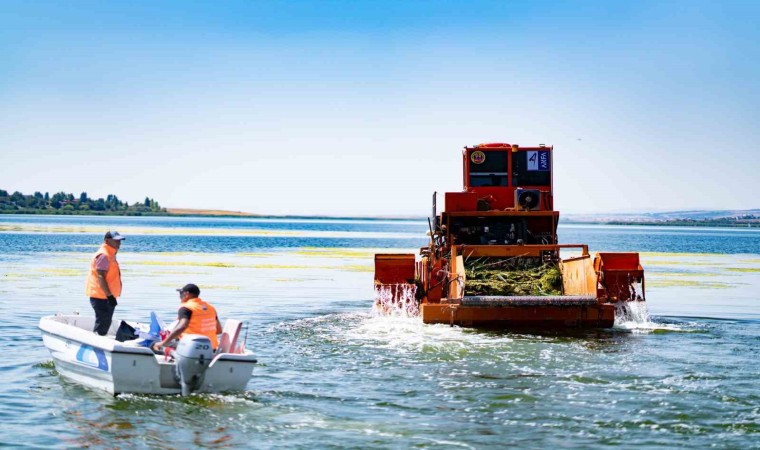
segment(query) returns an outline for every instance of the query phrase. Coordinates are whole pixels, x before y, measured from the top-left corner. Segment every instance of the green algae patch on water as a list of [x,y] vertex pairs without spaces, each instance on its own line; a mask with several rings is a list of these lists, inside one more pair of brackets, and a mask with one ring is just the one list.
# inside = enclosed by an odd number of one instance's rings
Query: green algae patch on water
[[214,267],[227,268],[236,267],[236,265],[228,263],[218,262],[210,262],[206,263],[194,263],[190,265],[197,265],[209,267]]
[[242,267],[246,267],[244,266],[221,262],[204,262],[182,261],[133,261],[129,264],[140,265],[167,266],[182,266],[205,267],[218,267],[223,268]]
[[[202,290],[212,289],[217,290],[240,290],[242,287],[235,285],[223,285],[203,284],[199,284],[199,288]],[[171,287],[176,288],[176,283],[160,283],[159,286]]]
[[724,265],[728,263],[705,261],[700,261],[678,260],[672,260],[670,261],[648,261],[642,264],[645,269],[649,266],[710,266],[714,266],[716,267]]
[[690,261],[704,261],[706,258],[712,260],[722,260],[734,258],[734,255],[719,253],[709,253],[669,252],[638,252],[639,256],[643,259],[647,260],[654,259],[672,260],[689,262]]
[[676,257],[680,258],[687,257],[727,257],[731,255],[727,255],[718,253],[700,253],[678,252],[639,252],[639,256],[652,257]]
[[228,290],[240,290],[241,288],[240,286],[236,285],[221,285],[206,284],[202,285],[204,289],[209,289]]
[[343,266],[339,266],[335,268],[351,272],[373,272],[374,268],[372,266],[368,265],[347,265]]
[[304,249],[294,252],[294,254],[305,256],[313,256],[335,258],[369,258],[374,257],[375,252],[371,250],[351,249],[333,248],[304,248]]
[[714,272],[650,272],[648,275],[647,281],[651,278],[655,279],[660,277],[673,278],[689,278],[693,277],[697,278],[708,277],[717,277],[722,275]]
[[273,264],[255,264],[247,267],[257,269],[306,269],[321,268],[325,268],[323,267],[302,265],[295,265]]
[[23,274],[15,273],[5,273],[7,274],[3,274],[4,279],[5,278],[14,279],[19,279],[24,278]]
[[297,283],[313,281],[319,281],[323,279],[319,278],[276,278],[271,281],[277,282],[288,283],[292,282]]
[[601,385],[607,385],[611,383],[606,380],[599,378],[590,377],[581,375],[573,375],[568,378],[572,381],[580,384]]
[[49,369],[55,369],[55,365],[53,360],[49,360],[47,361],[41,362],[34,365],[34,367],[38,368]]
[[212,273],[208,271],[177,270],[157,270],[149,272],[150,274],[159,275],[208,275]]
[[724,269],[731,272],[752,273],[760,273],[760,268],[743,268],[732,267]]
[[734,283],[714,282],[679,279],[655,279],[647,278],[646,283],[648,287],[664,288],[671,287],[689,287],[707,289],[728,289],[736,287],[742,283]]
[[85,271],[77,269],[52,268],[51,268],[44,268],[38,270],[46,275],[57,276],[84,276]]
[[173,252],[144,252],[140,254],[143,256],[159,256],[163,257],[170,256],[184,256],[201,255],[205,254],[200,252],[180,251],[175,251]]
[[45,275],[39,273],[35,273],[32,272],[28,273],[9,273],[2,275],[6,278],[11,279],[39,279],[44,277]]
[[719,276],[726,277],[726,275],[713,272],[702,273],[689,271],[685,272],[658,272],[650,273],[646,280],[647,287],[663,288],[666,287],[686,287],[706,289],[727,289],[736,287],[742,285],[742,283],[734,283],[723,281],[706,280],[709,278],[714,278]]
[[298,235],[298,232],[290,230],[257,230],[235,229],[211,229],[207,228],[187,229],[146,228],[131,231],[132,234],[155,235],[198,236],[290,236]]
[[84,263],[88,266],[99,246],[88,246],[88,252],[74,252],[70,251],[64,252],[57,252],[49,257],[58,260],[62,260],[67,262],[71,262]]

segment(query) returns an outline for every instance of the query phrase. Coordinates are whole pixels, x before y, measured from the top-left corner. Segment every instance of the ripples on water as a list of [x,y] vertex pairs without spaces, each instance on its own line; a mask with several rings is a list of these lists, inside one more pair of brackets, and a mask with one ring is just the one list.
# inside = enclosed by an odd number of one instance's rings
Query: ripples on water
[[[757,346],[760,341],[757,295],[760,255],[644,255],[649,311],[640,308],[610,330],[536,334],[481,331],[438,325],[424,325],[408,311],[385,317],[372,312],[372,247],[398,252],[411,247],[403,236],[420,224],[350,221],[333,224],[258,221],[274,233],[307,228],[315,237],[287,236],[270,237],[161,235],[162,227],[174,227],[173,220],[119,220],[118,227],[150,228],[152,234],[129,235],[121,254],[126,289],[118,313],[138,320],[153,309],[170,318],[176,306],[174,287],[195,280],[224,316],[233,315],[247,321],[247,346],[256,350],[260,361],[247,392],[231,395],[195,395],[188,398],[130,395],[114,398],[65,381],[57,375],[35,325],[41,315],[77,310],[90,313],[82,292],[85,267],[99,235],[0,231],[0,350],[1,445],[64,448],[226,448],[233,447],[284,448],[507,448],[600,448],[604,447],[643,448],[757,448],[760,400],[757,388]],[[594,228],[572,230],[582,242],[600,241],[591,251],[618,249],[626,239],[625,226],[606,233]],[[667,230],[658,239],[684,242],[646,250],[664,252],[688,246],[691,230],[684,237]],[[111,218],[75,218],[79,227],[112,227]],[[214,228],[215,220],[183,221],[179,228]],[[72,226],[68,219],[45,219],[44,226]],[[715,233],[705,233],[712,246],[723,245]],[[331,237],[316,237],[322,231],[341,234]],[[743,241],[729,232],[725,242]],[[216,227],[235,227],[235,220]]]

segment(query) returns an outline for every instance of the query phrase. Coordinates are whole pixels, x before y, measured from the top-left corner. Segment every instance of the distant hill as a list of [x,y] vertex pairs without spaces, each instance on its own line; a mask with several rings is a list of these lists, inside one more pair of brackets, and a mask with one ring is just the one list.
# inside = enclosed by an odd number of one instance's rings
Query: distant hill
[[565,214],[562,220],[566,223],[591,223],[614,224],[646,224],[690,226],[719,226],[760,227],[760,209],[750,209],[748,210],[698,210],[634,213],[611,213],[589,214]]

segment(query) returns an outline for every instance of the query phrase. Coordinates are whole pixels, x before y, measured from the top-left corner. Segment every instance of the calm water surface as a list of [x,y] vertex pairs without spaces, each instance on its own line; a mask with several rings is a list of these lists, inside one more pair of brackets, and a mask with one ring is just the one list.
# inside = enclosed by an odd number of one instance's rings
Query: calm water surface
[[[760,394],[757,387],[760,334],[760,232],[748,230],[561,225],[560,238],[563,243],[588,243],[593,251],[641,251],[646,275],[649,322],[618,324],[614,329],[562,335],[489,332],[420,323],[415,317],[378,317],[371,312],[374,251],[411,251],[425,244],[426,221],[137,218],[0,216],[0,382],[0,446],[39,448],[116,448],[502,448],[506,446],[525,448],[760,448]],[[36,325],[41,315],[91,310],[82,290],[88,262],[109,227],[129,236],[120,253],[125,289],[116,316],[145,321],[152,309],[168,319],[177,312],[176,286],[195,281],[224,317],[237,317],[247,322],[246,341],[260,360],[246,392],[233,395],[195,395],[188,398],[128,395],[115,398],[62,380],[56,373]]]

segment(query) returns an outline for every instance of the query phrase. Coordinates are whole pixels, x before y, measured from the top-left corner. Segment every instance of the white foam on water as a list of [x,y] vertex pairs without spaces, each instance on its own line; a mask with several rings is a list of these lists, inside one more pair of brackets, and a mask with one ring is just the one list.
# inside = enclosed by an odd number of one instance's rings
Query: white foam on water
[[467,329],[446,324],[424,324],[419,317],[400,315],[383,315],[371,310],[364,313],[340,313],[279,323],[269,328],[273,332],[299,333],[299,339],[315,340],[321,343],[330,342],[336,345],[358,346],[366,348],[385,349],[400,354],[434,354],[443,357],[455,354],[463,354],[484,347],[489,348],[496,344],[513,340],[505,337],[496,338],[471,332]]
[[429,345],[437,346],[443,342],[454,340],[452,335],[461,336],[461,331],[447,326],[443,327],[427,326],[417,317],[398,315],[384,315],[376,313],[371,314],[354,327],[345,330],[346,338],[355,341],[360,341],[367,345],[378,348],[388,348],[403,352],[417,352]]
[[341,330],[346,339],[355,342],[362,342],[362,345],[377,348],[391,349],[396,352],[405,353],[425,353],[430,352],[443,355],[452,354],[463,354],[485,348],[499,347],[513,341],[512,337],[490,335],[474,332],[470,329],[444,324],[424,324],[419,316],[384,315],[373,312],[354,326],[345,328]]
[[356,327],[347,330],[348,338],[365,341],[368,345],[384,348],[390,348],[403,352],[436,351],[462,351],[473,345],[480,337],[465,333],[461,327],[452,327],[447,324],[424,324],[420,317],[419,301],[415,297],[417,287],[409,284],[398,284],[396,285],[379,285],[375,287],[375,300],[369,316]]
[[651,332],[658,330],[681,331],[681,328],[672,324],[663,324],[651,321],[646,302],[644,301],[622,301],[615,304],[615,317],[613,329],[626,330],[633,332]]
[[162,403],[166,403],[170,404],[179,401],[191,401],[196,400],[204,402],[208,404],[224,404],[241,403],[251,405],[257,404],[252,398],[253,394],[252,391],[244,391],[236,394],[230,393],[221,394],[217,393],[193,393],[189,397],[178,394],[168,395],[145,394],[131,393],[123,393],[118,395],[118,400],[124,401]]

